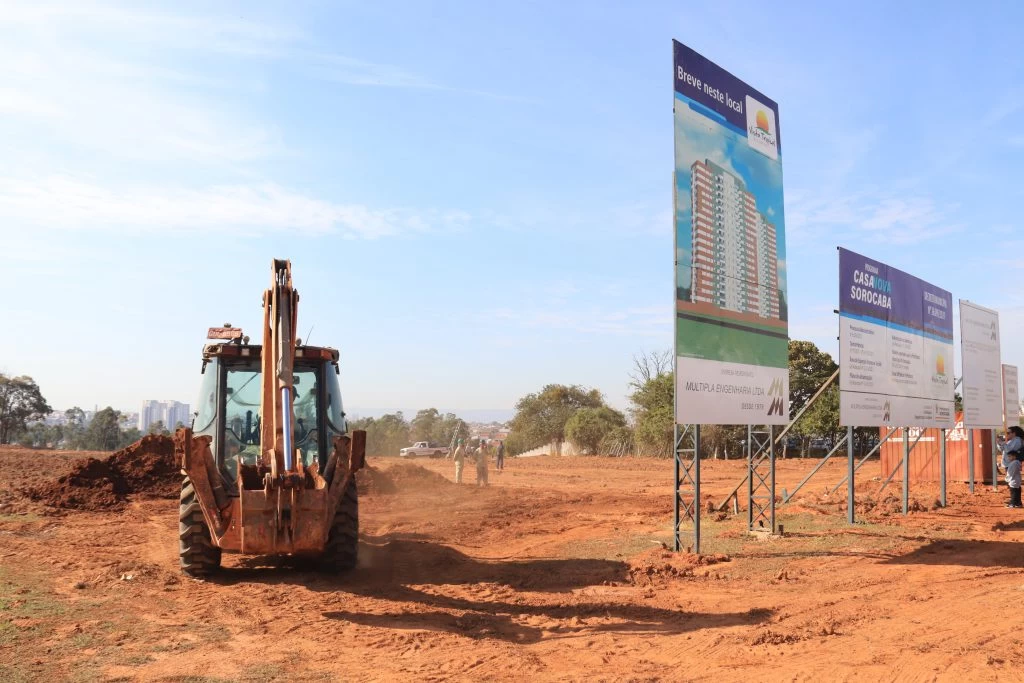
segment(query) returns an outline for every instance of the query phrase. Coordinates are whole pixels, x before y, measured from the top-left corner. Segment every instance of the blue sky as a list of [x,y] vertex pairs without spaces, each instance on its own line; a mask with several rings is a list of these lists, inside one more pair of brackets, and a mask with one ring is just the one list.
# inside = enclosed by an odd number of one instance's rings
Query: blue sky
[[[313,325],[312,342],[341,348],[346,405],[355,413],[391,408],[510,409],[519,397],[552,381],[594,386],[623,408],[632,356],[643,350],[669,348],[672,337],[672,37],[680,40],[779,102],[783,140],[791,335],[835,351],[838,243],[1000,311],[1004,340],[1024,336],[1020,179],[1024,173],[1024,63],[1019,46],[1024,10],[1012,3],[857,4],[688,2],[614,3],[325,2],[120,4],[42,1],[0,5],[0,247],[8,286],[0,300],[0,371],[34,376],[54,407],[109,405],[135,411],[143,398],[194,399],[205,328],[228,321],[255,330],[272,257],[291,258],[299,291],[302,334]],[[1006,342],[1004,360],[1024,366],[1024,345]]]

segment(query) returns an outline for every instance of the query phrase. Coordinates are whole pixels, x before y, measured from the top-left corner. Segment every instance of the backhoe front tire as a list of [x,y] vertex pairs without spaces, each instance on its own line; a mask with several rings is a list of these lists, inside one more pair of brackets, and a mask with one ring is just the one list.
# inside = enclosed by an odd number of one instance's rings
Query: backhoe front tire
[[359,525],[358,494],[354,476],[347,486],[337,508],[324,551],[320,559],[320,567],[324,572],[339,573],[352,570],[357,563]]
[[199,503],[196,497],[195,490],[188,477],[185,477],[182,484],[179,509],[179,552],[181,569],[185,574],[197,578],[205,578],[220,568],[221,560],[221,549],[213,544],[211,535]]

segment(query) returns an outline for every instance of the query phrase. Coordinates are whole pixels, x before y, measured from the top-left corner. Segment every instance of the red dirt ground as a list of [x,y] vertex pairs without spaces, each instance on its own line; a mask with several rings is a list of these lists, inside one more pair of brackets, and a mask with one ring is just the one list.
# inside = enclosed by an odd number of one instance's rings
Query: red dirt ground
[[[1024,592],[1024,514],[1003,507],[1006,488],[951,486],[948,509],[933,509],[935,486],[914,485],[917,511],[905,518],[898,511],[898,481],[878,497],[877,463],[868,462],[858,480],[862,523],[845,524],[845,487],[838,499],[824,494],[845,472],[845,462],[828,463],[794,501],[778,508],[784,537],[746,535],[746,514],[705,515],[703,556],[669,553],[672,505],[670,460],[555,457],[507,460],[504,473],[491,472],[488,488],[453,484],[450,462],[378,460],[362,488],[360,566],[349,575],[327,576],[258,559],[226,556],[222,573],[205,583],[178,573],[176,501],[129,496],[123,510],[67,511],[60,516],[17,493],[66,473],[75,465],[70,454],[0,448],[0,680],[120,680],[213,681],[434,680],[1019,680],[1024,650],[1019,630]],[[716,501],[741,479],[742,464],[708,460],[702,465],[704,491]],[[778,491],[792,489],[817,461],[788,460],[778,463]]]

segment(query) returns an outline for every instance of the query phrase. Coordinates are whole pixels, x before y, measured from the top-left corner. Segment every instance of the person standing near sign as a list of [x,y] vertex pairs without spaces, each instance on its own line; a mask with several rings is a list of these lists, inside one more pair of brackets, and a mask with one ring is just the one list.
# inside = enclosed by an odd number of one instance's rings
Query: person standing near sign
[[1005,478],[1010,490],[1010,499],[1007,508],[1023,508],[1021,496],[1021,461],[1024,456],[1024,431],[1018,426],[1010,426],[1007,431],[1008,440],[1004,437],[1000,439],[1000,448],[1003,452],[1002,465],[1006,471]]

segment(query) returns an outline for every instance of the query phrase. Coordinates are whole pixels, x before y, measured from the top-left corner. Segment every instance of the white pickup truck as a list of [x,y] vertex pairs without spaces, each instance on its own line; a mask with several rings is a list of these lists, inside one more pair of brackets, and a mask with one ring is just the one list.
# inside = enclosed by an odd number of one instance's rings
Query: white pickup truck
[[399,453],[400,457],[429,457],[438,458],[447,456],[449,452],[449,448],[431,444],[425,441],[413,443],[413,446],[401,449]]

